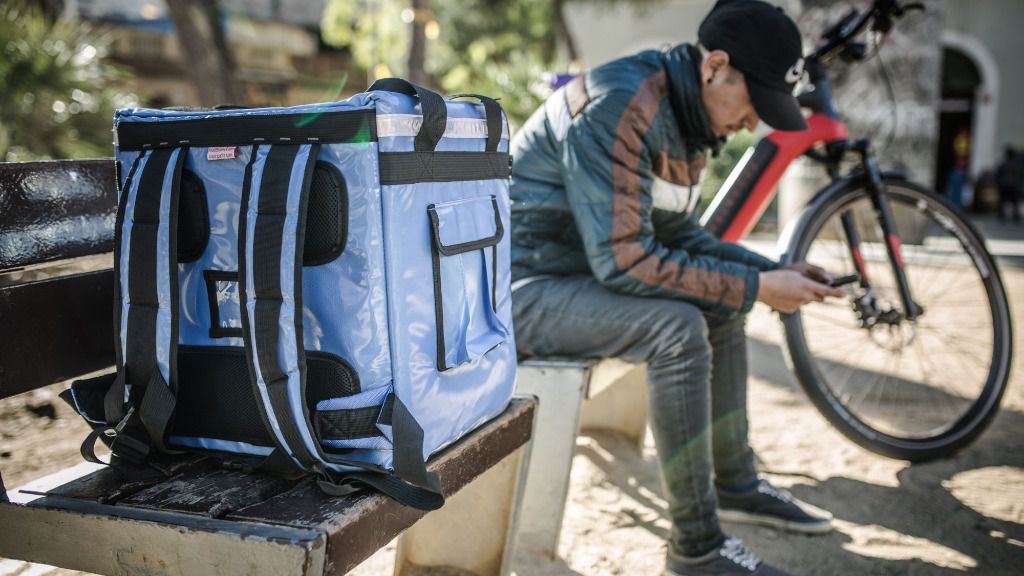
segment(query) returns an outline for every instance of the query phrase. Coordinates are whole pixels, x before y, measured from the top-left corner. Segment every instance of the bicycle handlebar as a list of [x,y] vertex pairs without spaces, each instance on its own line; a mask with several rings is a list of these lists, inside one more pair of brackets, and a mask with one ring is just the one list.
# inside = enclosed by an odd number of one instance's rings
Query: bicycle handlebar
[[837,56],[844,56],[852,60],[860,60],[864,55],[863,44],[852,41],[869,27],[884,34],[890,32],[895,19],[902,18],[908,11],[925,9],[923,3],[917,2],[901,4],[896,0],[874,0],[870,8],[862,13],[854,8],[826,30],[822,37],[827,41],[808,57],[825,62]]

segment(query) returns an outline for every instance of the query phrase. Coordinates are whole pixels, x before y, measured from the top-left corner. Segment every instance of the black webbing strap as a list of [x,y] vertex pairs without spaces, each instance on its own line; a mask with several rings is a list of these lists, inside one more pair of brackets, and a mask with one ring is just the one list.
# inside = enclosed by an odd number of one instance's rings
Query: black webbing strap
[[424,434],[422,429],[411,413],[401,400],[395,397],[392,415],[393,445],[393,457],[395,474],[403,480],[424,489],[440,498],[443,504],[443,496],[438,479],[435,474],[428,472],[423,454],[423,444]]
[[[120,435],[113,439],[109,438],[104,439],[105,433],[109,430],[99,427],[94,429],[87,437],[80,450],[83,459],[91,463],[107,466],[113,469],[127,482],[139,482],[168,477],[170,472],[147,461],[147,456],[140,456],[139,450],[145,450],[148,455],[149,446],[131,438],[125,435]],[[95,452],[95,445],[98,440],[104,440],[112,452],[110,461],[106,462],[100,459]]]
[[439,509],[446,502],[440,489],[425,489],[405,482],[395,476],[378,473],[367,472],[348,474],[338,481],[334,481],[324,476],[318,482],[318,487],[325,493],[332,496],[345,496],[360,492],[366,487],[371,487],[405,505],[418,509],[428,511]]
[[423,121],[420,129],[415,138],[414,151],[430,152],[435,150],[437,144],[443,136],[447,122],[447,108],[444,100],[439,94],[400,78],[385,78],[377,80],[369,87],[369,91],[377,90],[395,92],[418,97],[420,102]]
[[[354,425],[368,432],[370,426],[376,423],[392,426],[394,475],[371,471],[333,475],[320,467],[316,470],[321,477],[317,484],[324,493],[335,496],[345,496],[358,492],[366,487],[371,487],[408,506],[423,510],[434,510],[441,507],[445,500],[436,474],[428,472],[422,455],[423,431],[408,410],[394,394],[389,394],[382,406],[344,411],[331,411],[338,414],[347,412],[353,420],[360,414],[359,422]],[[340,433],[351,438],[357,428],[348,428]],[[373,423],[368,422],[372,413]]]
[[270,455],[263,459],[255,469],[260,472],[271,474],[288,479],[297,479],[305,476],[307,472],[296,466],[294,461],[280,448],[275,448]]
[[451,95],[449,99],[463,98],[468,97],[477,99],[483,104],[486,118],[487,134],[487,139],[485,151],[490,152],[497,152],[503,131],[503,126],[502,109],[499,103],[495,100],[489,97],[472,93],[464,93],[460,94]]
[[[239,253],[244,339],[258,399],[262,398],[264,388],[270,405],[261,407],[271,436],[279,448],[303,468],[313,467],[317,459],[307,448],[289,400],[289,378],[279,355],[279,346],[294,347],[303,391],[306,374],[301,318],[302,262],[304,239],[304,217],[313,170],[319,149],[319,145],[274,145],[269,147],[260,170],[258,197],[253,211],[251,183],[255,178],[250,172],[256,169],[250,166],[249,185],[244,192],[242,210],[245,220],[240,232]],[[292,299],[296,342],[281,342],[280,317],[286,300],[281,282],[283,243],[295,242]],[[308,149],[299,201],[299,211],[294,231],[286,230],[291,176],[302,146]],[[250,290],[254,299],[251,319],[248,312]],[[248,233],[249,221],[255,211],[252,238]]]
[[159,450],[166,453],[175,452],[167,448],[164,441],[176,406],[176,398],[170,387],[164,380],[160,371],[156,369],[147,385],[138,411],[140,420],[150,439]]

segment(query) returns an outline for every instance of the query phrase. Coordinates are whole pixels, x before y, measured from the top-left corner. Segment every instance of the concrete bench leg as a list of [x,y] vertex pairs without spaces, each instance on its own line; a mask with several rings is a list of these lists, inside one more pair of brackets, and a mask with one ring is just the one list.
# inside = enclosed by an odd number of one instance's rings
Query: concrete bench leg
[[627,437],[640,455],[643,450],[647,428],[648,396],[646,377],[646,364],[631,364],[613,359],[607,359],[592,367],[586,399],[583,403],[580,424],[580,430],[603,430],[615,432]]
[[580,407],[585,395],[591,367],[595,362],[565,361],[528,361],[519,365],[517,379],[517,393],[534,395],[539,399],[533,439],[533,445],[524,494],[522,513],[516,545],[518,550],[554,559],[556,555],[575,449],[575,441],[579,428]]
[[505,458],[448,499],[442,508],[427,515],[398,537],[394,576],[410,576],[440,567],[447,568],[445,573],[470,574],[477,576],[504,576],[509,575],[513,541],[517,523],[525,474],[523,469],[528,460],[531,443],[527,443]]

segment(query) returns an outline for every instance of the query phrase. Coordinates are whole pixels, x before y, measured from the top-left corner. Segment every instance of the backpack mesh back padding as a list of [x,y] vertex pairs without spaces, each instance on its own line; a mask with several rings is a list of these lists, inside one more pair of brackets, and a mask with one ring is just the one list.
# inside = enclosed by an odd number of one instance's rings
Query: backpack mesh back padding
[[[181,345],[178,349],[178,386],[173,431],[174,435],[237,441],[266,446],[274,445],[266,429],[257,404],[243,347],[189,346]],[[311,413],[319,401],[328,398],[346,396],[359,392],[358,376],[348,363],[334,355],[321,352],[307,351],[307,404]]]
[[330,398],[349,396],[360,392],[360,385],[357,373],[346,361],[335,355],[324,352],[306,351],[307,367],[306,398],[310,412],[314,411],[317,403],[322,400]]
[[240,347],[178,346],[178,384],[173,431],[175,435],[236,441],[265,446],[274,446],[260,414],[250,377],[244,349]]
[[327,263],[337,258],[343,252],[347,237],[347,190],[344,178],[338,168],[329,162],[317,161],[314,167],[308,199],[303,262],[303,266],[314,266]]
[[180,185],[177,239],[178,253],[178,261],[183,263],[192,262],[199,259],[205,250],[209,239],[210,229],[206,194],[202,179],[190,170],[182,170]]

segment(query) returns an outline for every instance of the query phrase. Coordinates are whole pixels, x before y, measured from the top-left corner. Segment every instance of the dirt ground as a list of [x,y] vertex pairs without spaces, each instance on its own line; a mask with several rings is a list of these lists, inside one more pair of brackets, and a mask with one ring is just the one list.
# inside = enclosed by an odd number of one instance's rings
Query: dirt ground
[[[727,531],[741,538],[764,559],[795,574],[1024,574],[1024,371],[1015,370],[999,416],[977,442],[952,458],[916,465],[877,456],[854,445],[836,432],[814,409],[787,370],[780,347],[781,326],[769,311],[759,305],[749,320],[751,366],[750,409],[752,441],[766,477],[803,499],[835,513],[837,530],[823,537],[793,536],[773,529],[726,525]],[[642,456],[634,453],[623,439],[613,436],[583,435],[578,440],[559,559],[554,562],[520,555],[516,569],[518,576],[660,575],[668,526],[653,447],[649,442]],[[9,489],[81,460],[77,449],[88,428],[55,396],[60,387],[0,402],[0,470]],[[1024,341],[1024,268],[1008,268],[1003,270],[1014,316],[1016,342]],[[352,572],[360,576],[391,574],[393,543]],[[76,574],[0,559],[0,576]]]

